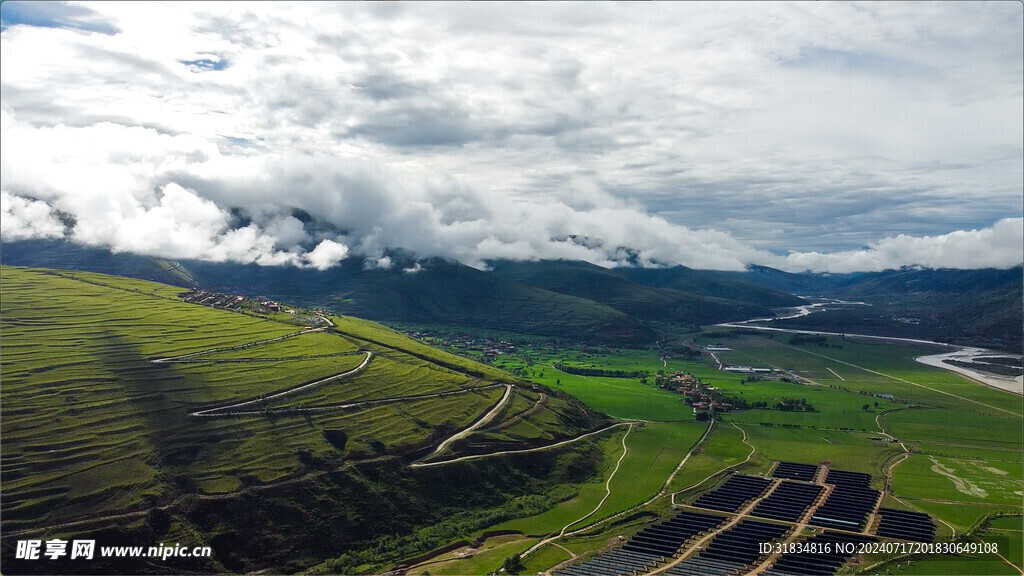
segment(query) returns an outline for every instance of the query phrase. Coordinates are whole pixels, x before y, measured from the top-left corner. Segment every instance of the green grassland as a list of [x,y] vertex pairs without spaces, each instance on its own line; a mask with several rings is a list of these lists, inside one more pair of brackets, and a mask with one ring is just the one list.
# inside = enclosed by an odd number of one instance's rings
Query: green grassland
[[[551,444],[570,437],[574,426],[566,427],[566,420],[576,418],[581,423],[589,418],[573,405],[567,398],[544,393],[544,398],[521,387],[517,387],[509,409],[491,424],[463,441],[454,445],[465,446],[467,450],[479,452],[483,447],[506,448],[510,445],[525,442],[535,445]],[[477,445],[477,449],[469,450],[467,445]]]
[[574,496],[560,502],[555,506],[537,515],[513,520],[494,526],[492,530],[504,530],[515,531],[530,535],[542,535],[558,531],[564,526],[584,516],[594,509],[606,494],[605,484],[615,465],[622,453],[622,438],[625,433],[625,428],[602,439],[600,447],[604,455],[602,466],[596,474],[585,482],[573,487],[577,491]]
[[[668,485],[682,503],[723,480],[725,470],[766,474],[776,460],[804,462],[869,473],[880,490],[891,467],[893,479],[886,505],[925,511],[937,519],[943,539],[955,531],[971,539],[1004,538],[1009,560],[1021,564],[1020,525],[988,516],[1021,513],[1024,440],[1022,398],[913,361],[936,347],[841,338],[795,344],[787,334],[762,335],[718,330],[697,344],[721,343],[734,349],[719,356],[726,362],[785,370],[772,380],[723,372],[705,355],[663,359],[659,351],[572,347],[533,343],[484,365],[434,348],[379,325],[347,317],[332,317],[333,329],[300,334],[300,325],[183,303],[176,288],[106,276],[3,267],[2,322],[3,528],[10,531],[92,515],[168,506],[174,528],[250,555],[223,565],[237,571],[260,569],[237,528],[258,500],[246,495],[254,488],[266,489],[268,530],[303,533],[311,515],[332,540],[303,548],[291,540],[276,557],[294,571],[315,566],[318,572],[377,572],[442,545],[500,529],[520,533],[484,539],[470,558],[450,553],[413,573],[482,573],[499,569],[503,560],[598,509],[572,530],[600,524],[557,542],[584,557],[639,529],[647,519],[670,513],[668,496],[641,507],[662,488],[691,448],[694,452]],[[681,395],[654,387],[655,373],[684,371],[748,403],[804,399],[814,411],[752,409],[721,413],[705,443],[697,445],[709,423],[697,421]],[[407,464],[496,406],[505,393],[504,383],[517,386],[493,419],[450,447],[441,458],[541,447],[619,422],[634,422],[559,448],[410,470]],[[260,397],[355,368],[368,351],[373,360],[357,374],[262,403],[265,412],[244,417],[189,418],[194,410]],[[1011,566],[997,558],[919,557],[908,565],[882,564],[891,573],[1003,573]],[[585,368],[647,373],[647,379],[579,376],[554,369],[558,362]],[[531,574],[568,558],[568,553],[550,544],[525,559]],[[313,413],[294,410],[416,395],[428,397]],[[154,359],[193,353],[185,363],[152,363]],[[201,508],[188,508],[184,496],[206,498]]]
[[358,343],[350,339],[323,332],[306,331],[298,334],[294,337],[244,348],[223,350],[201,354],[187,358],[193,362],[209,362],[229,360],[297,359],[305,359],[321,356],[329,356],[358,353],[360,348]]
[[986,527],[993,530],[1012,531],[1024,532],[1024,518],[1018,515],[1014,516],[1007,516],[994,518],[989,521]]
[[[642,426],[635,426],[627,436],[622,430],[602,440],[601,445],[605,455],[604,466],[599,473],[584,483],[574,487],[576,494],[541,514],[512,520],[491,527],[490,530],[513,531],[532,536],[557,533],[568,525],[573,529],[604,519],[637,506],[657,494],[674,469],[706,430],[706,423],[650,423]],[[506,556],[519,550],[510,550],[508,554],[482,554],[472,563],[463,560],[447,562],[445,570],[456,570],[452,572],[437,571],[429,567],[423,567],[432,573],[464,573],[458,569],[485,568],[482,572],[468,573],[486,573],[497,569]],[[551,552],[558,547],[546,546],[530,558],[528,566],[542,567],[546,557],[556,563],[568,556],[563,552]],[[620,462],[618,471],[611,475],[622,454],[622,445],[624,435],[627,452]],[[537,539],[531,539],[523,545],[522,550],[535,543]],[[586,522],[573,524],[586,516]]]
[[[682,459],[706,430],[706,425],[698,424],[652,423],[634,427],[626,439],[627,452],[610,484],[610,495],[596,512],[588,518],[587,523],[600,520],[635,506],[656,495]],[[540,535],[554,532],[592,512],[606,495],[606,482],[622,452],[622,437],[625,432],[620,432],[602,442],[605,465],[600,475],[581,485],[576,496],[539,515],[510,521],[494,527],[495,530],[513,530],[533,535]]]
[[[180,289],[147,282],[92,274],[2,267],[2,340],[3,400],[1,410],[4,532],[37,528],[88,516],[115,519],[119,513],[161,507],[175,518],[170,524],[218,542],[230,525],[245,520],[234,511],[210,526],[189,503],[193,497],[218,497],[228,509],[252,488],[283,487],[307,477],[312,484],[329,471],[331,486],[381,485],[367,504],[388,496],[382,480],[350,480],[334,471],[351,470],[358,463],[408,458],[473,422],[499,402],[507,383],[518,382],[507,373],[429,348],[381,326],[354,319],[334,318],[337,327],[324,332],[300,333],[302,326],[183,302],[176,296]],[[608,421],[587,411],[570,398],[549,391],[541,408],[530,411],[542,394],[530,385],[516,389],[516,400],[490,424],[515,444],[529,427],[552,437],[569,437],[598,428]],[[365,357],[363,350],[374,354],[364,372],[260,404],[270,411],[245,417],[189,418],[189,412],[227,403],[255,399],[356,368]],[[287,409],[442,392],[460,392],[339,412],[287,413]],[[311,511],[312,495],[304,489],[269,498],[255,509],[284,498],[293,503],[279,520],[299,518]],[[496,485],[512,496],[529,487],[512,483],[518,473],[474,496],[471,480],[466,494],[484,514]],[[318,499],[345,523],[361,521],[324,497]],[[532,482],[546,487],[550,468],[539,467]],[[314,562],[324,559],[307,550],[289,562]],[[131,530],[156,530],[150,522],[124,521]],[[402,529],[433,517],[403,515]],[[354,542],[342,533],[332,537],[337,550]],[[153,360],[183,355],[182,361],[158,363]],[[233,570],[252,566],[236,557]],[[296,546],[285,533],[272,536]],[[415,539],[405,545],[411,550],[420,545]],[[399,492],[403,498],[423,497]],[[297,500],[307,512],[298,513]]]
[[[641,384],[637,379],[583,376],[562,372],[553,366],[560,358],[548,350],[538,350],[527,352],[527,358],[505,357],[495,361],[495,365],[506,370],[528,370],[532,375],[531,380],[573,395],[592,408],[614,417],[628,419],[633,418],[663,422],[687,422],[693,420],[691,409],[680,401],[681,396],[647,385]],[[630,364],[630,354],[613,355],[575,354],[569,356],[577,363],[582,363],[580,358],[596,359],[598,367],[609,369],[649,370],[652,375],[662,366],[655,353],[641,351],[634,362]]]
[[524,562],[524,574],[536,574],[567,560],[571,558],[570,553],[561,547],[553,546],[545,546],[527,558]]
[[1022,573],[994,555],[958,556],[950,555],[937,555],[929,557],[902,561],[892,565],[887,565],[882,573],[901,576],[970,575],[989,576],[1004,575],[1016,575]]
[[[977,528],[991,514],[1019,512],[1022,487],[1022,403],[1020,397],[979,385],[954,374],[914,362],[913,357],[937,352],[934,346],[901,344],[836,337],[827,339],[824,346],[811,342],[791,344],[788,335],[737,334],[729,338],[698,339],[702,344],[721,343],[734,349],[720,355],[728,363],[781,369],[800,378],[758,378],[719,371],[711,359],[661,358],[656,350],[554,349],[549,346],[520,346],[515,355],[499,355],[493,364],[574,395],[593,408],[619,418],[635,418],[662,422],[634,430],[626,442],[637,451],[627,457],[612,484],[612,495],[598,513],[573,529],[581,528],[618,511],[632,509],[666,479],[670,470],[653,465],[644,475],[641,454],[657,445],[664,451],[675,444],[662,437],[672,427],[704,428],[697,423],[684,424],[693,418],[678,394],[658,389],[651,383],[656,372],[684,371],[750,404],[804,398],[814,412],[790,412],[771,409],[750,409],[725,413],[706,442],[699,447],[671,483],[671,490],[691,489],[679,495],[684,502],[721,481],[723,471],[736,467],[746,473],[767,473],[776,460],[805,462],[872,474],[874,487],[883,489],[886,471],[894,462],[892,491],[885,505],[928,512],[938,519],[939,536],[947,538],[953,533],[942,522],[952,524],[960,534]],[[580,487],[578,495],[546,513],[494,526],[535,535],[553,532],[592,509],[604,494],[603,482],[593,481]],[[606,545],[610,536],[622,533],[623,527],[613,522],[560,542],[580,555]],[[648,380],[574,375],[553,368],[559,362],[569,366],[626,372],[647,371]],[[915,560],[913,569],[974,565],[965,573],[982,573],[991,566],[1003,574],[1003,569],[984,558],[952,564],[945,558]],[[567,553],[548,545],[526,561],[532,573],[566,559]],[[932,457],[954,471],[967,488],[974,482],[987,496],[960,492],[952,478],[934,473]],[[604,480],[609,472],[607,463],[622,452],[606,439]],[[890,441],[885,432],[897,437],[916,454],[904,461],[901,443]],[[656,513],[667,505],[667,498],[647,508]],[[742,441],[744,431],[755,452]]]
[[943,500],[1000,504],[1018,504],[1024,492],[1021,462],[991,461],[976,459],[940,457],[927,454],[918,454],[911,457],[895,469],[894,489],[901,495],[909,499]]
[[635,429],[627,440],[628,453],[611,484],[611,495],[600,510],[593,516],[592,520],[600,520],[641,503],[656,495],[683,458],[707,429],[707,423],[651,423]]
[[672,481],[669,490],[675,492],[688,489],[699,490],[710,485],[709,479],[723,471],[743,463],[751,453],[752,448],[743,443],[743,433],[741,429],[728,424],[721,423],[716,425],[713,433],[703,445],[699,447]]
[[435,575],[449,575],[488,574],[496,571],[507,557],[520,553],[536,542],[536,539],[526,538],[516,535],[507,535],[490,538],[478,548],[467,548],[439,557],[428,565],[418,567],[407,573],[411,575],[419,575],[427,573]]

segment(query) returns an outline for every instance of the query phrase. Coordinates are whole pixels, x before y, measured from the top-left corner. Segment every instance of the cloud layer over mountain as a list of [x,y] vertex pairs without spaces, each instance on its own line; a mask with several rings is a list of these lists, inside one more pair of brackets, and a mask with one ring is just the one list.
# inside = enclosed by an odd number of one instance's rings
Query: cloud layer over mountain
[[4,3],[2,38],[2,239],[63,236],[83,244],[158,256],[328,268],[352,254],[384,267],[387,248],[451,257],[475,266],[494,258],[570,258],[611,266],[630,263],[738,270],[748,264],[839,272],[916,265],[932,267],[1009,267],[1024,261],[1024,128],[1022,9],[1019,4],[932,4],[548,5],[209,5]]

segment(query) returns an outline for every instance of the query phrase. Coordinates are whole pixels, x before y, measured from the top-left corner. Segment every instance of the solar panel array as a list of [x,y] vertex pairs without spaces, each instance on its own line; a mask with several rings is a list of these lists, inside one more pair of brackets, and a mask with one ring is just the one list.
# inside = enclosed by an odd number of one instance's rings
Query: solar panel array
[[648,571],[663,559],[659,556],[629,551],[622,549],[616,549],[588,560],[578,565],[560,569],[553,572],[557,576],[607,576],[631,574],[640,571]]
[[772,481],[766,478],[742,475],[733,475],[722,486],[711,492],[702,495],[694,502],[694,506],[729,512],[737,512],[750,500],[761,495]]
[[667,570],[662,573],[671,576],[729,576],[740,574],[745,566],[741,563],[707,558],[696,557],[687,560]]
[[867,474],[837,470],[829,470],[825,483],[835,485],[824,504],[817,509],[809,522],[821,527],[858,531],[863,529],[867,516],[874,510],[880,493],[869,486],[871,476]]
[[[763,576],[820,576],[831,575],[849,559],[853,557],[860,544],[875,541],[875,539],[867,536],[840,533],[836,532],[826,532],[807,539],[803,543],[819,545],[815,552],[787,553],[779,557],[768,570],[762,573]],[[828,549],[829,553],[821,552]]]
[[796,482],[782,481],[771,494],[756,505],[752,512],[753,515],[763,517],[792,522],[797,522],[818,498],[824,490],[821,486]]
[[928,514],[885,508],[879,508],[881,520],[876,532],[880,536],[922,542],[932,542],[934,538],[935,528]]
[[706,576],[732,574],[744,571],[760,557],[759,545],[781,537],[790,530],[788,526],[753,520],[743,520],[733,527],[714,537],[705,550],[695,557],[682,562],[664,573],[675,576]]
[[773,477],[778,478],[789,479],[809,482],[813,481],[818,468],[816,465],[790,462],[779,462],[772,474]]
[[869,474],[841,470],[829,469],[825,482],[829,484],[867,487],[870,485],[871,477]]
[[557,576],[585,576],[629,574],[635,571],[646,571],[665,558],[675,555],[680,547],[690,538],[721,524],[726,518],[719,515],[688,511],[682,511],[669,521],[646,527],[628,541],[624,547],[595,557],[579,564],[554,571]]
[[[723,516],[692,511],[683,511],[669,521],[646,527],[620,548],[554,572],[555,576],[582,576],[627,575],[649,571],[678,553],[681,547],[694,537],[719,525],[727,519]],[[702,552],[663,572],[670,576],[729,576],[749,571],[761,557],[759,544],[783,538],[793,526],[749,519],[745,519],[714,537]],[[808,522],[821,527],[858,532],[863,529],[868,515],[875,510],[880,492],[870,487],[871,475],[862,473],[830,469],[825,480],[832,488],[825,500],[815,511]],[[812,483],[819,468],[814,465],[780,461],[772,475],[780,480],[774,490],[753,508],[752,515],[793,523],[804,517],[825,492],[826,488]],[[816,552],[781,554],[764,574],[768,576],[805,576],[830,575],[854,556],[859,544],[876,541],[870,536],[829,531],[823,532],[802,541],[806,544],[819,544]],[[752,500],[764,494],[773,481],[759,476],[734,475],[714,491],[700,495],[693,506],[736,513]],[[904,540],[933,541],[935,529],[930,517],[924,514],[881,507],[877,535]]]

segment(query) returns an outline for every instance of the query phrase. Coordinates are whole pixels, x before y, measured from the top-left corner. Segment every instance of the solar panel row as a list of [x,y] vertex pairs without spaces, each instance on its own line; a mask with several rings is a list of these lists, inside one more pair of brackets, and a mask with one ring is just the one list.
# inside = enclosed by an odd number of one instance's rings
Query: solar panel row
[[876,534],[880,536],[922,542],[930,542],[934,540],[935,527],[928,515],[922,513],[886,508],[880,508],[878,512],[881,518]]
[[602,554],[573,566],[560,569],[553,573],[557,576],[587,576],[628,574],[648,570],[668,557],[675,555],[680,547],[689,539],[722,523],[726,517],[710,514],[687,511],[682,511],[669,521],[647,527],[630,539],[624,547]]
[[769,479],[755,476],[733,475],[721,487],[709,493],[702,495],[694,502],[694,506],[729,512],[736,512],[752,499],[762,494],[771,483]]
[[799,521],[806,511],[818,498],[824,490],[821,486],[786,481],[782,481],[769,496],[757,504],[751,514],[757,516],[793,522]]
[[813,480],[817,472],[817,465],[789,462],[779,462],[772,474],[773,477],[778,478],[789,479],[809,482]]

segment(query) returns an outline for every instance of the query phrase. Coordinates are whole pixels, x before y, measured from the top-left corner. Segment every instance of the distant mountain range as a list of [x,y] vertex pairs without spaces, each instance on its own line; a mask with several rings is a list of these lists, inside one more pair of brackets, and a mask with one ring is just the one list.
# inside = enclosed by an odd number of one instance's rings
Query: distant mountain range
[[742,272],[704,271],[684,267],[607,269],[584,262],[556,261],[490,261],[491,271],[481,271],[444,258],[417,259],[408,253],[392,252],[390,269],[370,269],[358,258],[350,258],[328,271],[193,261],[170,261],[78,246],[64,241],[4,242],[0,256],[4,264],[95,271],[217,291],[267,297],[373,320],[482,328],[622,346],[638,346],[652,343],[666,326],[682,329],[772,314],[770,309],[795,306],[805,302],[793,294],[862,300],[874,306],[859,311],[811,315],[796,323],[801,327],[833,328],[853,332],[857,327],[876,333],[963,340],[1019,350],[1022,330],[1022,267],[1005,270],[896,270],[873,273],[835,274],[795,274],[757,266]]
[[955,270],[951,269],[905,269],[880,272],[836,275],[787,275],[776,270],[764,269],[749,272],[747,277],[756,282],[775,287],[787,287],[800,294],[816,294],[871,303],[871,308],[851,309],[835,313],[817,314],[784,322],[784,326],[815,329],[838,328],[853,332],[853,327],[874,334],[941,340],[962,344],[972,344],[1003,349],[1021,353],[1024,328],[1024,293],[1022,289],[1024,269],[1019,266],[1009,269]]

